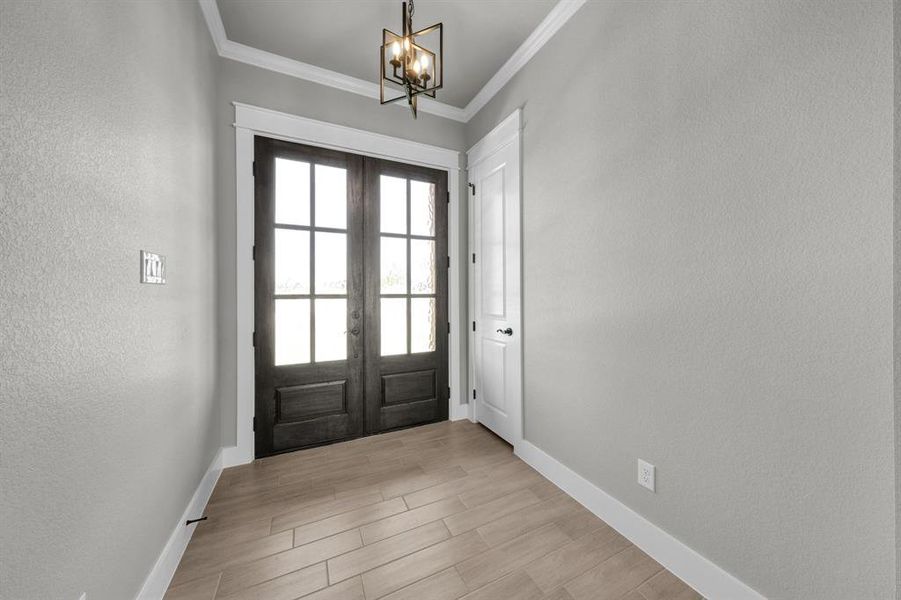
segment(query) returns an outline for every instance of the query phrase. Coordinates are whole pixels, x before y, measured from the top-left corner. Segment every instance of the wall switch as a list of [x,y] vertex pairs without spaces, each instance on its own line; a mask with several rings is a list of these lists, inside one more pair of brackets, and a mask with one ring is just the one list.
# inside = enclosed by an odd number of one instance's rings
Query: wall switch
[[655,466],[641,459],[638,459],[638,484],[655,493]]
[[140,283],[153,284],[166,284],[166,260],[164,256],[142,250],[140,251],[141,273]]

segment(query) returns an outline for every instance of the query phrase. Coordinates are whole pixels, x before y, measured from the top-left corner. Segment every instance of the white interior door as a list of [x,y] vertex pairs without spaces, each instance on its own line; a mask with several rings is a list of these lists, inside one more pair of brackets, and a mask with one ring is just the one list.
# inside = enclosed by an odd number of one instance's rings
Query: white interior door
[[471,355],[472,362],[474,418],[514,445],[522,437],[522,378],[520,178],[519,111],[517,111],[469,152],[471,193],[472,297],[471,304],[473,324]]

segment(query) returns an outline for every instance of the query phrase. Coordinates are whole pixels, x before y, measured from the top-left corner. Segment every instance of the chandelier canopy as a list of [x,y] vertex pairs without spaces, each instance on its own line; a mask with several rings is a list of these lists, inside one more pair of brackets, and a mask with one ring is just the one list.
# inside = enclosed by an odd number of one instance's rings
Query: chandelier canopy
[[[413,0],[402,3],[402,31],[400,35],[383,28],[382,44],[380,48],[380,103],[384,104],[406,99],[415,119],[417,115],[417,98],[421,93],[435,99],[437,90],[443,87],[443,24],[439,23],[418,31],[413,31],[412,20],[414,9]],[[385,98],[395,93],[400,93],[395,97]]]

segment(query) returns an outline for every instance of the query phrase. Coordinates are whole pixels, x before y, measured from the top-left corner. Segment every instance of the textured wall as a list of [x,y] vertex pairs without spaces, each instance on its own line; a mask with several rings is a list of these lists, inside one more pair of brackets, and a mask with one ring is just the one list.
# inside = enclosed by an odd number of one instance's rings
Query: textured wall
[[901,600],[901,1],[893,0],[894,48],[894,391],[895,413],[895,455],[896,511],[895,522],[896,548],[895,553],[897,569],[896,580],[896,600]]
[[235,441],[236,382],[235,265],[235,167],[234,102],[240,102],[314,119],[452,149],[464,150],[462,123],[423,113],[414,121],[407,109],[395,106],[382,106],[375,100],[225,59],[219,59],[219,89],[216,108],[218,134],[217,153],[218,172],[221,194],[218,200],[219,295],[221,300],[219,318],[219,363],[222,374],[222,429],[224,445],[233,445]]
[[[214,116],[216,57],[195,1],[123,2],[4,2],[0,9],[0,343],[0,597],[20,600],[77,599],[84,590],[89,600],[134,598],[219,445],[219,405],[215,394]],[[168,285],[140,285],[138,268],[140,248],[168,256]]]
[[[771,599],[886,599],[895,594],[892,364],[892,3],[817,1],[780,2],[589,2],[467,127],[467,142],[473,143],[517,106],[524,107],[524,258],[525,434],[530,440]],[[650,494],[635,484],[636,456],[657,464],[658,494]]]

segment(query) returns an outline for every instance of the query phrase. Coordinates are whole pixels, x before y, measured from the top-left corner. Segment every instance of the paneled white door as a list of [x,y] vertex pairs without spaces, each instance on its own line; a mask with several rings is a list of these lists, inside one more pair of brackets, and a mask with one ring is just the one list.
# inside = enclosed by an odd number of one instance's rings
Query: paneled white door
[[473,398],[475,418],[514,446],[522,436],[521,240],[519,112],[516,112],[470,151],[472,262],[472,373],[474,385]]

